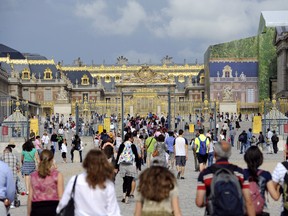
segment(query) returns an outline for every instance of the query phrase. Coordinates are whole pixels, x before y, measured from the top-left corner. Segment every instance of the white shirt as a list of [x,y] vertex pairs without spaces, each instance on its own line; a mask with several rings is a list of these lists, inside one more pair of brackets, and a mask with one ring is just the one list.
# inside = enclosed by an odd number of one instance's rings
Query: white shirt
[[66,154],[67,152],[67,148],[66,144],[62,143],[61,148],[61,153],[65,152]]
[[274,170],[273,171],[272,176],[272,180],[277,183],[279,183],[283,188],[284,181],[284,177],[287,171],[287,170],[283,165],[282,163],[277,163],[277,164]]
[[272,131],[268,131],[267,136],[268,141],[271,142],[271,139],[273,135],[273,132]]
[[50,136],[46,135],[47,136],[43,135],[41,140],[44,144],[48,144],[49,142],[49,137]]
[[187,139],[181,136],[177,137],[174,141],[175,152],[175,156],[186,156],[186,151],[185,149],[187,148],[185,148],[188,143]]
[[[101,190],[98,186],[94,189],[89,186],[86,180],[87,173],[85,172],[80,174],[79,174],[76,182],[75,189],[74,201],[75,205],[75,216],[120,216],[120,209],[117,200],[113,181],[106,180],[105,184],[105,188]],[[74,181],[76,176],[73,176],[69,181],[65,189],[62,197],[55,212],[59,213],[62,208],[68,203],[72,189]]]

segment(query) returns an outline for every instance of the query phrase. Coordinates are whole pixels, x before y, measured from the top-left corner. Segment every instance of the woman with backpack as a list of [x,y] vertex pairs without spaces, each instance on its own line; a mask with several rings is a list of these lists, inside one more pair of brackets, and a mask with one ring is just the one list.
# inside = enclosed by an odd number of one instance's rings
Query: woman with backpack
[[[263,164],[263,154],[257,146],[252,146],[245,152],[244,159],[247,164],[248,169],[244,169],[244,176],[249,180],[250,184],[250,190],[251,196],[257,216],[265,216],[269,215],[267,207],[265,200],[265,191],[268,191],[270,195],[274,200],[278,200],[280,196],[279,187],[275,189],[270,172],[258,168]],[[261,191],[260,193],[259,195],[259,191]]]
[[122,202],[127,204],[128,203],[128,199],[130,195],[131,189],[131,185],[134,178],[137,174],[137,169],[141,170],[141,161],[138,155],[137,149],[135,145],[133,143],[133,136],[131,132],[127,132],[124,138],[124,142],[120,145],[117,155],[115,169],[119,170],[119,174],[123,179],[123,197]]

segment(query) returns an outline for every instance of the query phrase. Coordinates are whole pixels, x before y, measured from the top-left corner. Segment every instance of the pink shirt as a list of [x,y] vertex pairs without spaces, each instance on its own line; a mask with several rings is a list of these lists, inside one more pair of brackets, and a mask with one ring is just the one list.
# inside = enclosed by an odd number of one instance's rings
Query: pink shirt
[[39,140],[37,139],[35,139],[34,144],[36,149],[41,149],[41,144]]
[[58,171],[54,169],[52,169],[49,176],[46,176],[46,178],[42,178],[38,175],[38,171],[33,172],[30,176],[31,176],[31,183],[33,191],[32,200],[32,202],[47,201],[55,201],[59,200],[57,188]]

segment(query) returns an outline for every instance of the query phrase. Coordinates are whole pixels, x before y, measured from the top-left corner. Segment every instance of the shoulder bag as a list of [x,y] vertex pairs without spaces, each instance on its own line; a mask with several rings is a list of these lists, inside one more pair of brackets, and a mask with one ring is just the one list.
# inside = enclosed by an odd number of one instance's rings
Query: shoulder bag
[[78,175],[76,175],[73,185],[72,191],[71,192],[70,199],[65,207],[61,210],[59,214],[56,215],[58,216],[72,216],[76,215],[74,213],[75,207],[74,203],[75,187]]

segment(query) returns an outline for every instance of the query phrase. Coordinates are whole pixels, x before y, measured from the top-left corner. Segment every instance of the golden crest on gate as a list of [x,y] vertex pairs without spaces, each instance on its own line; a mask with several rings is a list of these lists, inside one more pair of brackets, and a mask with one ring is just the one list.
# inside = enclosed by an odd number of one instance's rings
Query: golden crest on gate
[[156,73],[152,71],[149,67],[150,66],[142,66],[142,68],[135,73],[135,77],[139,78],[140,80],[144,82],[148,82],[152,80],[154,76],[155,78],[156,74]]

